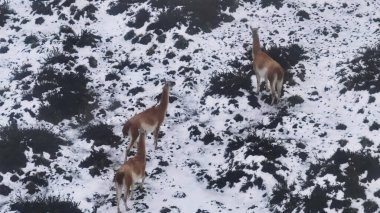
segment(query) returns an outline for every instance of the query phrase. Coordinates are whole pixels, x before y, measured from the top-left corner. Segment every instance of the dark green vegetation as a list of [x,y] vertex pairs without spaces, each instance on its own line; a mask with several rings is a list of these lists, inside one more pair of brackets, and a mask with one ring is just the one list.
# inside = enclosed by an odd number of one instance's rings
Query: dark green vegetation
[[78,207],[79,203],[75,202],[69,197],[64,198],[59,196],[51,196],[47,197],[37,196],[35,199],[31,200],[19,197],[11,205],[11,211],[18,211],[21,213],[39,213],[43,212],[58,213],[63,213],[67,212],[74,213],[83,213]]
[[380,92],[380,43],[372,47],[366,48],[365,50],[359,53],[359,55],[348,64],[349,69],[353,72],[353,75],[346,75],[349,77],[343,77],[342,80],[345,86],[348,90],[356,90],[354,91],[363,90],[367,90],[371,94]]
[[0,130],[0,172],[11,172],[18,171],[22,168],[26,166],[27,159],[24,152],[28,149],[31,148],[34,153],[41,154],[44,152],[49,153],[52,159],[56,158],[56,153],[58,152],[61,145],[68,145],[68,142],[62,139],[58,136],[45,129],[22,129],[17,127],[17,125],[12,125],[10,126],[2,127]]

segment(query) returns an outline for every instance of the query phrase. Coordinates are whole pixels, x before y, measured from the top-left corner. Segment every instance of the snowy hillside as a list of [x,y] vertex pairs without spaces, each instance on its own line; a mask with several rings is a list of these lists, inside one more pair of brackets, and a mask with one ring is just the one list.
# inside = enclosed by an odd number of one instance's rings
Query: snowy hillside
[[[0,1],[0,212],[116,212],[115,188],[112,181],[116,170],[123,162],[128,139],[122,137],[122,126],[131,116],[158,103],[165,79],[175,81],[166,118],[159,135],[158,150],[154,150],[153,135],[147,137],[147,177],[142,188],[137,188],[132,199],[128,200],[129,212],[198,212],[379,212],[380,197],[380,2],[375,0],[324,0],[240,0],[110,0],[20,0]],[[263,49],[286,69],[284,92],[278,105],[270,105],[271,97],[262,84],[260,95],[256,93],[256,79],[251,70],[252,35],[249,26],[260,27],[259,34]]]

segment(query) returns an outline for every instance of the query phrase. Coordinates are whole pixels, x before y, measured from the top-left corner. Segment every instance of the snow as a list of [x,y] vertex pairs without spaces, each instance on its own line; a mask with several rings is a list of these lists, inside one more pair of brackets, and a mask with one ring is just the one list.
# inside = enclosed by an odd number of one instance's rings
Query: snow
[[[309,164],[331,157],[340,146],[337,141],[344,138],[350,142],[343,149],[354,152],[361,151],[363,147],[358,142],[363,135],[374,142],[371,152],[374,156],[379,156],[377,148],[380,144],[378,130],[370,131],[368,126],[380,118],[380,93],[372,94],[376,99],[375,103],[368,105],[368,91],[349,91],[342,95],[339,91],[344,87],[335,73],[340,69],[336,63],[352,60],[363,47],[374,46],[380,39],[379,25],[373,19],[379,17],[380,2],[346,0],[322,1],[311,0],[303,1],[287,0],[279,10],[272,6],[263,9],[258,2],[244,3],[232,15],[236,19],[232,22],[223,24],[209,33],[185,34],[186,27],[175,28],[166,34],[166,41],[162,44],[156,41],[157,35],[153,33],[152,42],[146,45],[123,40],[123,36],[131,29],[125,25],[131,19],[124,14],[113,16],[107,14],[108,2],[76,1],[73,5],[81,9],[89,3],[95,4],[98,10],[95,14],[98,20],[93,22],[84,17],[70,26],[77,33],[84,29],[90,30],[103,38],[95,47],[76,48],[77,64],[88,64],[88,56],[94,56],[98,62],[98,68],[90,68],[88,87],[93,89],[98,94],[99,108],[106,109],[112,101],[120,101],[123,107],[107,112],[105,116],[96,115],[91,124],[102,122],[114,126],[113,132],[120,137],[122,125],[129,118],[146,107],[135,107],[139,98],[148,107],[156,104],[154,97],[161,93],[162,83],[154,84],[156,80],[171,79],[177,83],[171,95],[179,99],[169,105],[168,114],[160,130],[166,134],[157,142],[162,149],[154,151],[153,136],[147,138],[148,161],[146,170],[149,175],[157,167],[164,169],[156,178],[147,177],[144,186],[146,193],[142,200],[127,200],[132,212],[137,211],[134,206],[145,202],[149,207],[145,212],[158,212],[164,207],[176,206],[183,212],[195,212],[200,209],[216,212],[272,212],[267,203],[273,188],[277,183],[271,174],[258,170],[253,173],[263,178],[267,190],[261,190],[254,186],[245,193],[239,192],[243,178],[231,188],[227,186],[219,191],[207,188],[207,181],[198,181],[195,174],[203,168],[213,177],[217,177],[218,168],[229,168],[223,155],[231,136],[224,133],[227,129],[237,136],[240,129],[271,122],[269,115],[276,114],[281,107],[287,105],[287,98],[293,95],[300,95],[306,102],[287,109],[291,116],[284,117],[282,124],[273,129],[259,129],[256,134],[282,139],[292,139],[291,143],[282,143],[290,153],[296,152],[295,141],[303,142],[307,147],[303,150],[309,156],[305,162],[291,155],[277,159],[290,170],[279,172],[289,184],[303,182]],[[114,172],[123,162],[127,139],[118,148],[102,147],[114,163],[99,176],[92,177],[86,168],[78,168],[79,163],[90,155],[93,145],[78,137],[83,133],[84,127],[74,127],[74,118],[55,125],[33,118],[24,109],[31,109],[36,114],[41,103],[36,99],[29,101],[21,100],[24,91],[20,87],[20,81],[11,81],[12,71],[29,62],[33,66],[29,69],[37,75],[47,54],[55,48],[62,49],[61,40],[52,40],[56,36],[63,40],[64,36],[59,34],[59,27],[69,22],[58,19],[56,12],[51,16],[32,14],[29,1],[10,1],[10,8],[14,9],[21,21],[26,17],[31,21],[20,26],[21,31],[11,30],[10,25],[20,25],[17,21],[8,21],[0,31],[0,38],[12,39],[7,53],[0,55],[0,90],[7,89],[2,98],[0,108],[0,126],[7,126],[10,113],[19,113],[23,115],[18,124],[23,127],[48,127],[51,131],[72,142],[71,146],[61,146],[62,156],[53,161],[51,168],[35,167],[31,161],[33,153],[27,151],[27,156],[30,161],[23,171],[46,171],[50,174],[49,185],[45,190],[48,195],[68,194],[80,203],[79,208],[85,212],[92,212],[95,194],[107,195],[102,204],[97,212],[117,212],[111,201],[115,195],[112,181]],[[204,106],[200,101],[209,85],[211,74],[232,70],[226,63],[242,56],[246,51],[242,44],[251,43],[250,26],[260,26],[261,44],[267,47],[295,43],[306,49],[309,59],[301,62],[306,68],[305,82],[296,77],[297,86],[284,85],[285,91],[278,106],[271,106],[261,102],[261,109],[254,109],[248,105],[245,97],[238,98],[239,109],[229,104],[229,99],[224,97],[206,97]],[[121,79],[117,81],[105,81],[106,74],[117,70],[111,67],[127,58],[138,65],[149,61],[153,66],[148,74],[142,70],[132,71],[127,67],[118,73]],[[2,174],[4,179],[1,183],[14,189],[9,197],[0,195],[0,212],[10,212],[9,204],[19,193],[27,194],[23,183],[10,181],[11,174]],[[380,204],[380,199],[372,194],[380,189],[380,184],[378,179],[368,184],[366,197]],[[177,33],[191,40],[186,50],[175,49],[173,35]],[[201,139],[208,130],[222,138],[222,142],[205,146]],[[260,163],[266,159],[262,156],[250,156],[246,158],[241,153],[236,155],[235,161]],[[34,49],[24,43],[24,37],[31,34],[36,35],[42,44]],[[73,177],[72,183],[55,173],[52,166],[57,164]],[[178,74],[180,66],[190,67],[200,70],[201,74]],[[300,8],[310,13],[310,20],[299,21],[295,14]],[[198,126],[202,134],[197,138],[189,139],[189,126]],[[173,51],[178,55],[165,66],[161,63],[169,51]],[[128,90],[138,86],[146,90],[133,96],[127,94]],[[336,182],[336,177],[329,175],[316,180],[321,185],[323,181]],[[183,85],[187,76],[197,83],[192,89]],[[342,26],[338,37],[333,39],[331,26]],[[147,57],[146,52],[154,42],[158,46],[153,55]],[[318,92],[318,102],[307,99],[314,90]],[[149,8],[149,4],[145,3],[128,9],[135,12],[139,8]],[[137,35],[146,33],[147,22],[141,29],[133,29]],[[352,200],[352,206],[362,210],[362,201]],[[46,20],[42,25],[35,25],[34,19],[41,16]],[[191,55],[191,62],[178,61],[182,55]],[[237,113],[244,117],[243,122],[236,122],[232,119]],[[337,131],[335,127],[340,123],[346,124],[347,129]],[[187,166],[189,161],[199,162],[199,166],[194,168]],[[187,197],[179,198],[172,196],[177,192],[184,192]],[[311,193],[296,185],[296,190],[306,195]],[[330,30],[327,36],[319,33],[325,26]],[[113,58],[106,58],[105,53],[108,49],[114,53]],[[169,162],[169,166],[159,166],[161,159]],[[210,113],[218,107],[221,113],[217,116]],[[11,109],[17,103],[22,104],[20,109]],[[253,86],[256,91],[256,78],[252,77]],[[70,14],[68,7],[60,12]],[[248,18],[248,23],[241,22],[241,18]],[[167,73],[172,70],[176,70],[175,76]],[[199,53],[193,53],[197,48],[203,48]],[[205,64],[210,66],[209,70],[202,69]],[[340,7],[344,2],[348,4],[347,8]],[[363,114],[356,113],[360,109],[365,109]],[[124,88],[123,83],[129,83],[128,89]],[[330,10],[324,3],[335,7]],[[369,120],[368,124],[362,123],[365,118]],[[293,124],[298,124],[299,128],[293,128]],[[364,14],[360,19],[356,14]],[[288,36],[290,31],[294,31],[293,35]],[[318,129],[315,123],[322,124]],[[287,4],[297,6],[288,8]],[[320,137],[326,131],[326,137]],[[213,55],[221,59],[213,59]],[[26,79],[33,80],[30,75]],[[254,205],[258,207],[249,210]]]

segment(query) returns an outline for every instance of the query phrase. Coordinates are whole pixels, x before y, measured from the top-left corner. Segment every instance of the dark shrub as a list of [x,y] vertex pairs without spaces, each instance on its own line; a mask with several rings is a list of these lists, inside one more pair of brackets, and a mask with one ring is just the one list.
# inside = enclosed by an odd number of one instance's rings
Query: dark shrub
[[173,38],[177,40],[174,45],[174,47],[176,47],[178,49],[182,49],[182,50],[187,48],[189,44],[189,40],[185,39],[182,35],[175,35]]
[[338,130],[346,130],[347,128],[348,127],[344,124],[341,123],[337,125],[336,128]]
[[9,2],[7,1],[3,1],[0,5],[0,26],[3,27],[4,27],[5,24],[7,19],[9,19],[11,14],[15,14],[15,12],[9,8]]
[[348,75],[348,78],[342,80],[346,82],[344,84],[348,90],[352,90],[352,89],[356,91],[361,90],[367,90],[371,94],[375,93],[380,92],[380,43],[373,47],[368,48],[364,51],[359,53],[359,56],[357,57],[348,64],[349,68],[353,73],[353,75]]
[[127,94],[128,96],[131,95],[133,96],[137,94],[138,93],[146,91],[143,89],[145,88],[140,87],[137,87],[130,89]]
[[89,66],[92,68],[97,68],[98,63],[96,59],[92,56],[91,55],[88,59]]
[[370,131],[377,130],[379,130],[380,129],[380,125],[375,121],[373,123],[369,128]]
[[135,36],[137,35],[135,34],[134,30],[131,30],[125,34],[124,39],[125,41],[126,39],[126,41],[131,39]]
[[0,195],[7,196],[11,193],[12,189],[7,186],[3,184],[1,184],[0,187]]
[[97,20],[94,14],[98,9],[92,4],[90,4],[79,10],[78,9],[73,18],[76,20],[78,20],[82,17],[86,17],[93,21]]
[[294,95],[288,98],[289,107],[290,106],[292,107],[298,104],[300,104],[304,102],[304,99],[300,96],[298,95]]
[[215,141],[222,141],[222,140],[219,136],[215,136],[215,134],[210,130],[209,129],[201,140],[203,141],[205,145],[207,145]]
[[42,15],[53,15],[53,13],[51,5],[53,3],[49,3],[42,1],[41,1],[36,0],[32,2],[32,9],[34,13]]
[[327,203],[329,199],[327,196],[327,190],[320,187],[320,186],[316,186],[310,196],[305,201],[305,212],[325,212],[323,208],[327,208]]
[[26,165],[25,162],[26,158],[24,152],[28,146],[35,152],[41,154],[44,152],[49,153],[52,159],[56,158],[56,153],[58,152],[60,145],[68,145],[68,142],[60,138],[56,135],[45,129],[20,129],[15,125],[13,125],[8,127],[4,127],[0,130],[0,134],[2,142],[0,144],[1,149],[0,150],[1,154],[0,159],[0,171],[13,171]]
[[58,64],[56,63],[63,64],[67,64],[70,62],[75,62],[75,58],[74,57],[70,55],[66,55],[65,53],[61,52],[57,49],[55,48],[48,54],[47,58],[45,58],[44,66],[49,65]]
[[81,137],[81,138],[85,138],[88,140],[93,140],[95,146],[108,145],[112,147],[116,147],[121,144],[121,138],[113,133],[112,126],[104,124],[101,123],[101,124],[89,126],[87,127]]
[[44,23],[45,21],[46,20],[42,17],[39,17],[35,19],[35,24],[40,25]]
[[101,171],[102,171],[107,167],[109,167],[112,163],[113,162],[108,159],[108,155],[103,151],[105,150],[101,149],[98,151],[94,151],[96,150],[91,151],[91,155],[84,160],[79,164],[79,167],[84,168],[90,168],[89,172],[93,177],[101,175]]
[[261,2],[260,3],[263,8],[267,7],[272,5],[277,9],[281,8],[283,5],[283,0],[261,0]]
[[41,212],[62,213],[66,212],[75,213],[82,213],[82,211],[78,208],[79,204],[79,203],[73,201],[72,198],[66,197],[68,198],[63,198],[59,196],[42,197],[38,196],[33,200],[29,200],[24,198],[18,197],[10,206],[12,211],[18,211],[21,213],[34,213]]
[[106,82],[107,81],[111,81],[116,80],[116,81],[120,80],[120,79],[119,75],[115,72],[110,72],[112,73],[108,73],[105,77]]
[[241,170],[230,170],[224,173],[220,173],[218,174],[219,178],[218,179],[209,181],[207,188],[209,189],[212,188],[217,188],[221,189],[225,187],[227,185],[227,181],[229,183],[228,185],[230,188],[234,186],[235,183],[239,183],[241,178],[246,177],[249,182],[252,178],[252,175],[248,174],[245,172]]
[[32,73],[33,72],[27,69],[32,66],[29,64],[23,64],[25,65],[21,66],[20,70],[14,70],[12,73],[12,80],[21,80],[28,76],[30,76]]
[[20,130],[16,126],[12,125],[13,126],[3,127],[0,130],[0,172],[12,172],[17,171],[26,166],[27,159],[24,153],[27,149],[26,142],[23,138],[24,137],[20,134]]
[[361,137],[359,142],[362,146],[363,148],[368,147],[370,147],[374,145],[374,142],[373,142],[369,139],[365,137]]
[[310,18],[309,13],[305,12],[307,11],[301,10],[297,12],[296,16],[299,16],[299,20],[302,21],[304,21],[304,19],[308,19],[309,21]]
[[118,0],[111,2],[109,5],[109,9],[107,9],[107,13],[111,15],[117,15],[126,11],[130,8],[130,6],[136,3],[143,3],[146,1],[144,0]]
[[173,28],[180,28],[181,25],[185,25],[186,24],[186,20],[182,13],[181,9],[175,8],[173,9],[171,8],[166,11],[161,12],[158,16],[157,21],[149,25],[147,28],[147,31],[161,29],[159,30],[167,31]]
[[128,24],[127,24],[129,27],[140,28],[144,26],[145,22],[149,21],[150,15],[149,11],[148,11],[145,9],[140,9],[136,14],[134,18],[135,18],[134,22],[128,22]]
[[[38,118],[52,123],[56,124],[65,119],[70,119],[71,117],[81,115],[84,119],[88,119],[92,118],[91,111],[94,107],[96,103],[92,104],[90,102],[94,101],[93,94],[85,87],[90,80],[86,78],[84,73],[78,73],[72,72],[64,74],[53,68],[49,67],[44,67],[42,71],[37,78],[37,82],[33,89],[33,96],[40,98],[44,105],[40,107]],[[42,93],[47,93],[44,99],[43,98]],[[55,90],[53,92],[49,90]]]
[[264,51],[282,66],[285,70],[285,76],[284,80],[290,85],[295,85],[295,83],[293,79],[294,73],[290,73],[290,68],[296,65],[299,61],[304,60],[309,58],[305,56],[306,52],[302,47],[296,44],[293,44],[288,46],[280,47],[275,46],[271,47],[267,50],[264,49]]
[[128,69],[133,69],[137,67],[137,64],[134,63],[129,60],[129,58],[126,58],[125,60],[118,62],[118,64],[111,67],[117,69],[122,70],[126,67],[130,68]]
[[276,144],[276,143],[275,139],[271,138],[262,138],[256,135],[256,133],[250,133],[245,139],[245,144],[247,148],[247,150],[245,153],[245,158],[246,158],[251,155],[254,156],[260,155],[263,156],[269,160],[274,160],[282,156],[286,158],[288,152],[283,146]]
[[0,46],[0,54],[3,54],[8,52],[9,50],[10,49],[6,46],[2,46],[1,48]]
[[55,158],[60,146],[63,145],[68,145],[70,144],[66,141],[62,139],[57,135],[45,129],[25,129],[21,130],[20,134],[22,134],[26,143],[28,147],[32,148],[33,152],[36,153],[41,154],[44,152],[49,153],[51,158]]
[[212,0],[190,0],[192,1],[184,0],[175,1],[167,0],[155,0],[151,2],[152,6],[158,8],[163,9],[163,12],[158,16],[158,20],[154,23],[149,26],[147,30],[151,30],[160,29],[166,31],[178,26],[184,25],[188,27],[186,32],[190,34],[195,34],[201,31],[208,32],[217,27],[223,22],[228,22],[234,19],[232,17],[223,12],[228,9],[231,12],[235,11],[238,6],[238,1]]
[[371,200],[368,200],[363,203],[364,211],[366,213],[371,213],[376,212],[376,211],[379,207],[377,203]]
[[83,30],[82,29],[81,34],[77,35],[78,34],[69,34],[63,42],[63,50],[73,53],[77,52],[73,47],[73,46],[82,47],[89,46],[94,48],[99,41],[101,41],[101,37],[92,33],[92,32],[87,30]]
[[33,35],[28,35],[30,36],[26,36],[24,40],[24,43],[27,44],[31,44],[32,48],[38,45],[39,40],[37,36]]
[[206,91],[204,96],[217,95],[223,95],[227,97],[232,98],[239,96],[243,96],[244,92],[242,90],[248,91],[249,92],[253,90],[250,77],[247,73],[231,72],[224,72],[220,73],[214,73],[211,78],[209,87]]

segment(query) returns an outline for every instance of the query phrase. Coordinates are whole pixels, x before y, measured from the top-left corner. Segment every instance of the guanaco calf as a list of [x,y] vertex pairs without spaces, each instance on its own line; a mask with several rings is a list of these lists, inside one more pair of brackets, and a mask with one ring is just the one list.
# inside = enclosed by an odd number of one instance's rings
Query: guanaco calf
[[145,139],[146,135],[146,131],[142,128],[138,130],[139,132],[139,137],[138,148],[137,152],[135,156],[124,163],[117,171],[114,177],[116,191],[117,207],[118,213],[120,213],[120,209],[119,205],[122,191],[125,186],[125,190],[123,199],[125,204],[126,210],[128,210],[127,203],[127,199],[131,194],[134,185],[137,181],[141,179],[141,185],[143,185],[145,177],[146,160]]
[[[261,78],[263,78],[266,84],[266,88],[271,91],[272,102],[270,103],[273,104],[276,100],[278,103],[280,97],[283,83],[284,75],[284,69],[274,60],[264,52],[261,50],[259,38],[258,33],[258,28],[254,28],[250,27],[253,34],[253,47],[252,51],[253,63],[253,70],[255,71],[257,82],[257,93],[259,93],[260,88]],[[269,79],[269,84],[267,83]]]
[[131,118],[124,124],[122,132],[124,136],[129,136],[130,142],[128,146],[126,151],[125,160],[127,159],[127,156],[131,148],[134,144],[138,136],[138,129],[142,127],[145,131],[154,133],[154,140],[155,148],[157,148],[158,135],[160,127],[164,120],[166,113],[169,101],[169,93],[172,87],[175,86],[175,82],[170,81],[166,81],[162,93],[160,103],[157,105],[147,109],[140,113],[135,115]]

